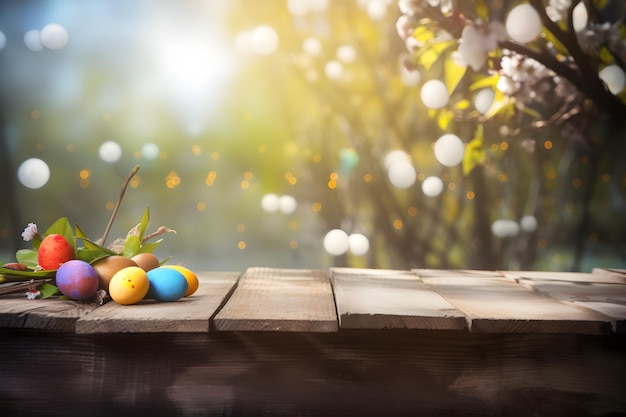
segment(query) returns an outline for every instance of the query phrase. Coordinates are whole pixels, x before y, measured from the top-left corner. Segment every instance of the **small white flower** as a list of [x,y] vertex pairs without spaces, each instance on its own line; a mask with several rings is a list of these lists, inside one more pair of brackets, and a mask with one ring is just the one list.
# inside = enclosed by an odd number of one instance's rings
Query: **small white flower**
[[28,225],[24,230],[22,234],[23,240],[26,241],[30,241],[39,236],[37,225],[34,223],[28,223]]

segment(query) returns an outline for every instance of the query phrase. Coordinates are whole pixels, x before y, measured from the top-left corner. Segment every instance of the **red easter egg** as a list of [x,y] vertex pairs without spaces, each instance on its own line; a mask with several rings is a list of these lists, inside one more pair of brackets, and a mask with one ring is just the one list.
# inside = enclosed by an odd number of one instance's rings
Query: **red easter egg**
[[73,248],[67,240],[62,235],[56,234],[50,234],[43,239],[38,250],[38,262],[41,267],[46,270],[57,270],[60,265],[70,260],[74,259],[74,252]]

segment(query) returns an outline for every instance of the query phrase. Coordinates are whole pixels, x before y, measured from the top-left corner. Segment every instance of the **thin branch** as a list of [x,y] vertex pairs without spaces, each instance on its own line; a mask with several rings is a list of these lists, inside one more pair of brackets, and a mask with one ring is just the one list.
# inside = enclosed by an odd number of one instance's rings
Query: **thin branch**
[[127,188],[132,178],[136,175],[140,168],[140,164],[134,167],[126,178],[124,182],[113,211],[100,242],[100,246],[104,246],[109,233],[118,211]]

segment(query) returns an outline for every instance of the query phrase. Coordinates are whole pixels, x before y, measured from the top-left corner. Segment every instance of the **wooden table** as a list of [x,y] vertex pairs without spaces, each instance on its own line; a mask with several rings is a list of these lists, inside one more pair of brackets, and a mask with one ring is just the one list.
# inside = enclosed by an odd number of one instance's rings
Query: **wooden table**
[[57,300],[27,300],[22,296],[0,297],[0,416],[101,416],[148,415],[309,416],[611,416],[626,415],[626,271],[595,269],[591,274],[518,271],[420,270],[402,271],[335,268],[324,270],[250,268],[246,272],[200,272],[200,288],[193,296],[171,303],[144,302],[125,307],[111,301],[103,305]]

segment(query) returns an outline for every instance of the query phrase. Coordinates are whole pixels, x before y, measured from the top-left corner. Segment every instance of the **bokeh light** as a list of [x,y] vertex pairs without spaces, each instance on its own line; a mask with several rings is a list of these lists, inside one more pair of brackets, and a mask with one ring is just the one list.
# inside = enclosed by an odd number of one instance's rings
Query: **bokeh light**
[[531,215],[525,215],[521,218],[520,223],[520,225],[521,229],[525,232],[531,233],[537,230],[538,224],[538,222],[535,216]]
[[18,169],[17,175],[20,182],[26,187],[32,189],[38,189],[44,186],[48,181],[50,177],[50,170],[48,164],[39,158],[30,158],[21,163]]
[[264,211],[268,213],[272,213],[278,211],[280,207],[280,197],[274,193],[270,193],[263,196],[261,200],[261,205]]
[[297,208],[297,203],[296,199],[292,196],[288,195],[284,195],[279,198],[279,200],[278,204],[280,211],[284,214],[291,214],[295,212]]
[[67,44],[69,40],[69,34],[65,28],[61,25],[57,23],[51,23],[46,25],[42,28],[40,32],[41,44],[46,48],[53,50],[59,50],[64,48]]
[[434,151],[436,159],[443,165],[449,167],[454,167],[462,162],[465,148],[463,143],[459,137],[453,134],[443,134],[436,142],[434,146]]
[[40,31],[36,29],[31,29],[24,34],[24,43],[27,48],[32,51],[37,52],[43,50],[43,46],[41,42]]
[[394,186],[398,188],[405,189],[411,187],[415,182],[417,178],[417,173],[415,169],[412,164],[406,161],[399,161],[392,164],[388,171],[388,176],[389,180]]
[[519,43],[526,43],[531,41],[538,37],[542,29],[542,25],[540,17],[537,11],[529,4],[524,3],[514,7],[509,13],[506,19],[506,31],[510,38]]
[[493,102],[495,97],[495,93],[493,89],[489,88],[479,89],[474,98],[474,105],[477,111],[484,115],[488,112]]
[[623,70],[617,65],[613,64],[605,66],[599,73],[599,76],[602,81],[604,81],[608,88],[611,93],[616,95],[620,93],[624,88],[626,84],[626,76]]
[[519,234],[520,230],[520,225],[516,221],[512,220],[502,219],[498,219],[492,223],[492,232],[496,237],[501,238],[510,238],[515,237]]
[[422,186],[422,190],[424,194],[430,197],[434,197],[438,196],[443,192],[444,184],[440,177],[430,176],[423,181]]
[[120,160],[122,153],[122,148],[117,142],[113,141],[105,141],[100,145],[98,153],[99,157],[105,162],[112,164]]
[[427,108],[434,109],[440,109],[447,105],[449,101],[449,96],[447,87],[441,80],[430,80],[425,82],[420,91],[420,96],[423,103]]
[[158,146],[159,145],[157,145],[153,143],[147,143],[143,145],[141,149],[141,153],[143,157],[144,158],[148,160],[153,160],[159,157],[160,150]]
[[348,236],[348,241],[349,251],[353,254],[357,256],[362,256],[367,254],[369,250],[370,246],[369,239],[365,235],[358,233],[353,233]]
[[323,243],[324,248],[328,254],[335,256],[339,256],[344,254],[348,251],[349,247],[349,238],[348,234],[344,231],[340,229],[332,229],[324,236]]
[[270,55],[279,47],[279,37],[275,29],[267,25],[260,25],[252,31],[250,40],[251,42],[252,50],[259,55]]

